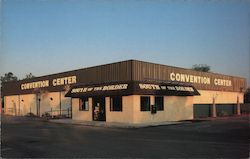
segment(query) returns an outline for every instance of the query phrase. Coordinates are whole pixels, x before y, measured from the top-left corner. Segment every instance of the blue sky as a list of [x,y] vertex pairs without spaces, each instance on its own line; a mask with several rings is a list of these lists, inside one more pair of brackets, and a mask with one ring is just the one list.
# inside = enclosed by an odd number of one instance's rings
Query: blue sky
[[211,66],[211,71],[226,74],[240,76],[249,78],[250,20],[250,6],[249,1],[219,1],[213,0],[209,1],[159,0],[152,1],[148,0],[127,1],[117,0],[43,0],[1,0],[1,34],[0,75],[10,71],[21,78],[30,72],[37,76],[67,71],[90,66],[131,59],[134,59],[181,67],[190,68],[195,64],[207,64]]

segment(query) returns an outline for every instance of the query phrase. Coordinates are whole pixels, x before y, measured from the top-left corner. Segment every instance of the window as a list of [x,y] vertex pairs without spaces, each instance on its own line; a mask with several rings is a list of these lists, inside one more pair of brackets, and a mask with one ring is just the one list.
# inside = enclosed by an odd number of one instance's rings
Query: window
[[141,111],[150,111],[150,97],[148,96],[141,96],[140,103],[141,101]]
[[111,97],[110,98],[110,111],[122,111],[122,96],[113,96]]
[[81,100],[80,98],[79,110],[86,111],[90,110],[89,109],[89,103],[88,98],[82,98]]
[[161,96],[156,96],[155,99],[155,106],[156,106],[158,111],[164,110],[164,98]]

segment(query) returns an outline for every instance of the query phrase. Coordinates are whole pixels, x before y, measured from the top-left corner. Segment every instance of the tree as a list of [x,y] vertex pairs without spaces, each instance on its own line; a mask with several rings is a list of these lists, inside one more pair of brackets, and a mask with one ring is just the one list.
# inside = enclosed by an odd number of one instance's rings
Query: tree
[[12,72],[8,72],[7,74],[6,72],[4,76],[1,76],[1,80],[0,78],[1,82],[1,83],[6,82],[12,81],[16,81],[19,79],[15,76],[14,75]]
[[210,66],[209,66],[205,64],[196,64],[192,66],[192,69],[198,71],[205,72],[209,72],[210,70]]
[[30,79],[36,77],[31,73],[28,74],[27,73],[24,79]]
[[0,90],[1,94],[0,92],[0,97],[2,97],[2,95],[3,95],[1,91],[2,91],[2,83],[5,82],[13,81],[17,81],[19,79],[15,76],[14,76],[12,72],[7,72],[9,73],[5,73],[3,77],[2,75],[0,78]]

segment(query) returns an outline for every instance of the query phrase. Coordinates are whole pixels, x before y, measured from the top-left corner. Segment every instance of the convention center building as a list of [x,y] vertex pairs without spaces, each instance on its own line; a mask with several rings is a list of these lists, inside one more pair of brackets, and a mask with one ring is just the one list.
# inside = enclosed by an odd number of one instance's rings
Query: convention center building
[[119,122],[124,123],[146,123],[172,121],[189,120],[196,118],[224,116],[229,115],[240,114],[240,104],[243,103],[244,91],[246,88],[246,79],[244,78],[225,75],[215,73],[194,71],[194,70],[134,60],[124,61],[60,73],[16,81],[3,83],[2,89],[4,108],[5,114],[21,116],[29,114],[40,116],[63,116],[70,113],[70,117],[74,120],[93,121]]

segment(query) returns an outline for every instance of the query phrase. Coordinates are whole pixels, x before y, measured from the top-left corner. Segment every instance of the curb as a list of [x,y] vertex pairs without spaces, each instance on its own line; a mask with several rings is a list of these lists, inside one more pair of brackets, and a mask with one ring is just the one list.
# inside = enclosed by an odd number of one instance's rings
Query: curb
[[[66,122],[59,119],[57,120],[48,120],[48,122],[56,123],[61,124],[81,125],[86,126],[102,127],[111,128],[134,128],[132,129],[140,128],[155,127],[160,126],[173,125],[177,125],[182,124],[191,123],[190,121],[186,121],[170,122],[157,123],[141,124],[134,124],[128,123],[130,124],[118,123],[109,123],[103,122],[105,123],[99,122],[86,122],[72,121],[68,121]],[[71,120],[70,118],[69,120]]]

